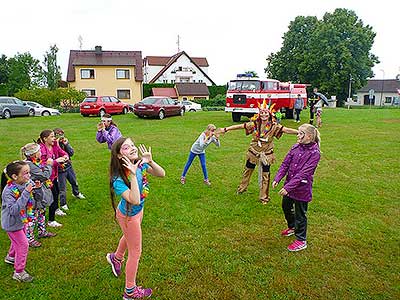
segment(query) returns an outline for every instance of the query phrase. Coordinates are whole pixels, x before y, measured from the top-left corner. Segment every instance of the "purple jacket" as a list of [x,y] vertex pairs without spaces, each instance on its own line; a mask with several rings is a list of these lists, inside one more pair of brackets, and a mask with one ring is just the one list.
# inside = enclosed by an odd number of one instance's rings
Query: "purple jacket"
[[110,127],[104,130],[97,131],[96,138],[96,139],[99,143],[103,143],[107,142],[108,146],[108,147],[110,150],[114,142],[122,136],[121,132],[119,130],[116,126],[112,125],[110,125]]
[[282,178],[286,175],[285,183],[283,187],[288,193],[288,197],[300,201],[308,202],[312,200],[312,191],[313,177],[319,161],[320,159],[320,151],[317,143],[312,143],[308,144],[295,144],[287,154],[278,171],[274,179],[275,182],[279,183]]

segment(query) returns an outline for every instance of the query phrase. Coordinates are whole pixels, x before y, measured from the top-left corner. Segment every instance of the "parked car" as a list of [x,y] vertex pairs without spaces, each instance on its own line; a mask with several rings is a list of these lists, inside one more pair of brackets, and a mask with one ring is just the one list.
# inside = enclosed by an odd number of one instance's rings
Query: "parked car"
[[0,97],[0,116],[3,118],[7,119],[11,117],[18,116],[34,116],[35,111],[32,107],[26,104],[21,100],[17,98],[13,97]]
[[185,111],[185,107],[181,104],[168,97],[156,96],[151,96],[145,98],[139,102],[134,105],[134,114],[141,118],[144,117],[158,117],[159,119],[163,119],[167,116],[179,115],[183,116]]
[[46,107],[36,102],[30,101],[24,101],[24,103],[34,108],[35,114],[35,116],[44,116],[57,115],[61,115],[60,111],[56,109]]
[[185,107],[185,111],[188,112],[194,112],[202,110],[202,108],[201,104],[196,103],[188,100],[183,100],[182,103]]
[[85,117],[91,115],[98,115],[103,116],[105,113],[110,114],[126,114],[129,110],[129,105],[123,102],[117,98],[113,96],[87,96],[80,105],[80,111],[81,115]]

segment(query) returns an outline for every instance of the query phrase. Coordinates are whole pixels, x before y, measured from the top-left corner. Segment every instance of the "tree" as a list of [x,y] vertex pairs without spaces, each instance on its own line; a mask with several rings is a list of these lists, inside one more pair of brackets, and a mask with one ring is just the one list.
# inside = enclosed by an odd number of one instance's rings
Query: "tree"
[[3,54],[0,58],[0,84],[6,84],[8,80],[9,74],[9,64],[6,56]]
[[38,60],[33,58],[30,53],[24,53],[22,54],[18,54],[8,60],[9,66],[9,73],[7,85],[10,96],[26,87],[27,89],[41,86],[43,81],[43,72]]
[[243,73],[247,76],[252,77],[258,77],[257,73],[254,71],[246,71]]
[[61,79],[61,75],[60,66],[57,65],[57,55],[58,49],[56,45],[54,45],[50,47],[50,51],[49,51],[45,53],[43,65],[44,63],[44,75],[47,86],[50,90],[55,90],[58,86]]
[[365,26],[353,11],[345,9],[337,9],[332,13],[326,13],[320,22],[316,17],[298,17],[290,23],[289,30],[284,36],[284,41],[281,50],[276,53],[272,53],[267,59],[267,66],[265,70],[268,76],[284,81],[300,82],[309,83],[328,95],[336,95],[342,105],[347,96],[350,76],[352,77],[352,87],[354,91],[365,85],[368,78],[373,76],[372,67],[379,62],[378,58],[370,52],[376,35],[370,26]]

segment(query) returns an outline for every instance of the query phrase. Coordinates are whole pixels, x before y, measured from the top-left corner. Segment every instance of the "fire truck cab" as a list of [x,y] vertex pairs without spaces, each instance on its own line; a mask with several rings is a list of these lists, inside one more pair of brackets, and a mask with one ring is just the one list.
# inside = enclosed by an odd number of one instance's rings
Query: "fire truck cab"
[[232,120],[235,122],[239,122],[242,115],[245,116],[250,117],[257,113],[258,113],[258,104],[263,102],[265,100],[270,104],[275,104],[274,108],[276,111],[280,110],[285,113],[286,118],[293,118],[293,110],[295,99],[300,95],[304,103],[303,107],[306,107],[307,101],[306,84],[294,84],[287,82],[283,82],[273,79],[261,79],[256,77],[252,77],[247,74],[238,74],[237,78],[229,82],[227,86],[226,103],[225,112],[232,112]]

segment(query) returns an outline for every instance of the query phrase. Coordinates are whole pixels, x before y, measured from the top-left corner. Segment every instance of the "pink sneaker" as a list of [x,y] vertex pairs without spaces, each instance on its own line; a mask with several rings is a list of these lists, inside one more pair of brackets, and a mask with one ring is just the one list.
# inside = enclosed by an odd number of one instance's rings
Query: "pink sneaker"
[[145,297],[150,297],[152,294],[152,289],[150,288],[143,288],[140,286],[136,286],[132,294],[129,295],[125,292],[124,291],[123,300],[126,300],[141,299]]
[[282,231],[281,230],[281,235],[284,236],[289,237],[287,236],[292,236],[295,232],[296,231],[292,228],[288,228],[286,229]]
[[306,241],[302,241],[296,240],[291,244],[289,245],[287,249],[292,252],[296,252],[307,248],[307,244]]

